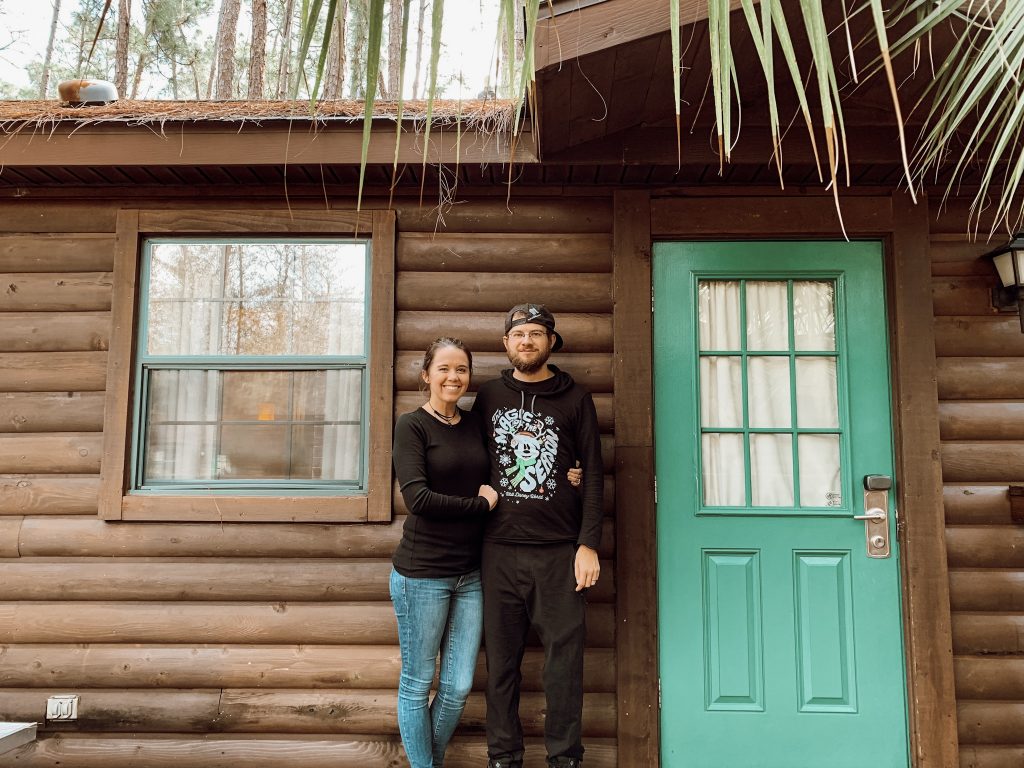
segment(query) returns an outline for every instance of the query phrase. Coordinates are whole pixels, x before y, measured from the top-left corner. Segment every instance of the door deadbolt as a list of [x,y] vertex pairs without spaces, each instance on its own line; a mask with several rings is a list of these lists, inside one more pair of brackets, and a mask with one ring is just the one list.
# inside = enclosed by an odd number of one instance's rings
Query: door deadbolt
[[891,553],[889,515],[889,492],[892,487],[892,477],[887,475],[866,475],[863,480],[864,487],[863,498],[863,514],[855,515],[854,519],[863,521],[865,527],[866,553],[869,558],[881,559],[889,557]]

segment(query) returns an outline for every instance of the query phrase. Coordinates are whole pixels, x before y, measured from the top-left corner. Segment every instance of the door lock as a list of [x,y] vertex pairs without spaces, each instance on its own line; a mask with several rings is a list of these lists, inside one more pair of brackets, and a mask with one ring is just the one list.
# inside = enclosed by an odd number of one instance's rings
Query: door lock
[[889,517],[889,491],[892,486],[892,477],[885,475],[865,475],[864,480],[863,504],[864,514],[855,515],[853,519],[864,521],[867,557],[879,559],[888,558],[891,553]]

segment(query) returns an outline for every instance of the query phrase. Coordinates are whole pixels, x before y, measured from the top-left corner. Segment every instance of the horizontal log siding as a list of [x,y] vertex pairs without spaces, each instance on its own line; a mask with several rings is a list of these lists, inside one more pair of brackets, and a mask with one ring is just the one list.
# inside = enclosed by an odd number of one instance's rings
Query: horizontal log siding
[[[116,208],[96,204],[0,209],[0,454],[0,720],[42,720],[48,694],[74,692],[82,696],[77,723],[40,725],[40,740],[16,753],[18,765],[278,766],[384,767],[404,764],[394,713],[400,659],[387,584],[391,556],[407,512],[395,487],[391,522],[370,525],[150,523],[108,523],[97,518]],[[567,345],[557,359],[595,394],[606,466],[602,581],[590,596],[585,667],[587,764],[599,768],[616,765],[616,709],[611,242],[609,201],[592,198],[574,203],[527,200],[508,213],[504,199],[469,202],[447,217],[448,229],[435,234],[435,218],[412,206],[400,205],[396,274],[395,413],[420,405],[418,369],[423,349],[441,333],[463,337],[477,355],[474,387],[507,364],[500,342],[505,309],[523,300],[546,301],[556,315]],[[543,655],[534,637],[523,663],[523,717],[533,767],[543,755]],[[481,653],[473,693],[446,765],[475,766],[485,762],[483,683],[486,675]]]
[[981,257],[993,246],[974,242],[940,219],[933,227],[931,244],[940,426],[949,572],[961,768],[1008,768],[1024,762],[1024,606],[1024,526],[1012,520],[1007,485],[1024,482],[1024,338],[1016,314],[999,313],[991,307],[990,292],[997,281],[990,261]]

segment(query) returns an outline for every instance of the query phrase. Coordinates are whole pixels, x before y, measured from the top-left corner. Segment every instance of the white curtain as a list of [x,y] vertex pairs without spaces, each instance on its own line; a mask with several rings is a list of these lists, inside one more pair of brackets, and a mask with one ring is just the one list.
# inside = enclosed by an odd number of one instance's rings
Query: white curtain
[[[224,248],[177,244],[152,245],[150,269],[150,307],[147,352],[152,355],[210,355],[220,353],[223,301],[216,301],[224,296]],[[219,419],[220,405],[219,375],[215,371],[192,370],[154,370],[150,376],[149,404],[165,404],[158,414],[151,412],[154,421],[203,423],[152,425],[147,435],[146,466],[144,474],[147,480],[212,479],[217,475],[217,429],[213,424]]]
[[[796,357],[796,383],[791,381],[789,353],[794,349],[819,352],[834,350],[834,314],[831,282],[800,281],[794,282],[792,344],[790,301],[785,281],[747,281],[745,290],[746,324],[741,329],[739,281],[701,281],[698,294],[698,318],[700,351],[721,353],[700,356],[702,451],[703,502],[710,506],[741,506],[774,507],[795,505],[794,454],[790,430],[794,425],[793,401],[796,405],[796,427],[838,429],[838,413],[834,357],[808,355]],[[797,458],[800,465],[800,506],[836,506],[839,489],[839,442],[836,434],[798,435]],[[781,431],[749,433],[750,468],[746,466],[744,436],[739,433],[715,433],[715,429],[740,429],[744,427]],[[744,333],[747,351],[746,400],[744,405],[740,333]],[[749,471],[751,498],[746,498],[745,482]],[[775,351],[778,355],[756,354]]]

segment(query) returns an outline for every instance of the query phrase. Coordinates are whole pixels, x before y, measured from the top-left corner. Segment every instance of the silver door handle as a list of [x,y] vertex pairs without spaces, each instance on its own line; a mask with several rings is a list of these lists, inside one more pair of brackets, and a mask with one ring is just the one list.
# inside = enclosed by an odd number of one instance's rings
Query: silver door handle
[[887,515],[886,511],[878,507],[874,507],[867,510],[866,514],[853,516],[853,519],[860,520],[883,521],[887,519]]

